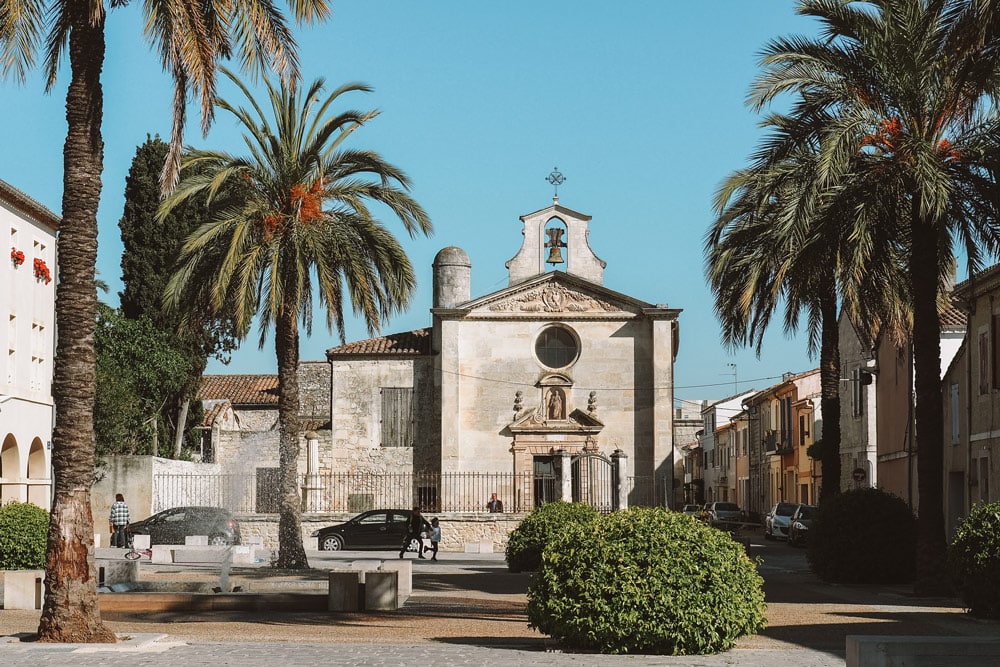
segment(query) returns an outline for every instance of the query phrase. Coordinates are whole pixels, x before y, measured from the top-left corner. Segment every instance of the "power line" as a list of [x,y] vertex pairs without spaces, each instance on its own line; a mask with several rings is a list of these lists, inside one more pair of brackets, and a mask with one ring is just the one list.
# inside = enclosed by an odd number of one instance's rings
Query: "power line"
[[[532,388],[537,385],[533,382],[517,381],[476,375],[443,369],[440,369],[442,373],[458,377],[518,387]],[[597,391],[657,391],[670,389],[670,386],[653,387],[649,388],[643,387],[623,387],[597,386],[587,385],[586,388]],[[673,385],[673,391],[728,386],[730,382],[713,383],[686,385]],[[766,376],[741,381],[741,383],[755,383],[784,378],[785,374],[780,375]]]

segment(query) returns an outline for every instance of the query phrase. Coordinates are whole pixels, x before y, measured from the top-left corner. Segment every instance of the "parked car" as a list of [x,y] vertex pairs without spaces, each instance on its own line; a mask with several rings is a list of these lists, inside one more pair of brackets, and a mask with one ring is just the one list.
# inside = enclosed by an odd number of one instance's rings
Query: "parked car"
[[791,517],[797,507],[795,503],[787,503],[779,502],[772,507],[765,517],[764,524],[764,535],[765,539],[773,540],[777,538],[787,538]]
[[[346,522],[323,528],[313,532],[311,536],[317,538],[318,549],[322,551],[337,551],[345,549],[398,549],[406,535],[408,522],[411,515],[411,510],[393,509],[377,509],[364,512]],[[416,540],[412,540],[407,550],[416,551],[418,547]]]
[[806,542],[809,529],[814,519],[816,510],[816,506],[803,504],[797,506],[790,519],[788,539],[789,544],[793,546],[803,546]]
[[209,545],[237,545],[241,543],[241,538],[239,525],[230,512],[221,508],[202,506],[186,506],[164,510],[140,521],[130,524],[130,532],[135,535],[150,535],[150,544],[185,544],[185,537],[203,535],[208,537]]
[[700,518],[702,511],[702,505],[694,504],[686,504],[683,508],[682,513],[690,515],[696,518]]
[[708,504],[708,516],[707,520],[710,526],[721,528],[736,528],[742,521],[742,514],[739,508],[735,503],[722,501],[716,501]]

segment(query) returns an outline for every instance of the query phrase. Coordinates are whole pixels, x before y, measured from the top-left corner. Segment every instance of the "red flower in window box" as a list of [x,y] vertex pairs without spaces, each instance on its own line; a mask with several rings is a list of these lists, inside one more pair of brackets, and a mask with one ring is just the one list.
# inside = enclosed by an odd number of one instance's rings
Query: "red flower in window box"
[[33,263],[33,269],[35,278],[40,281],[43,280],[47,284],[51,282],[51,273],[44,260],[38,258],[34,258]]
[[25,261],[25,257],[23,252],[13,247],[11,249],[11,260],[15,268],[21,265]]

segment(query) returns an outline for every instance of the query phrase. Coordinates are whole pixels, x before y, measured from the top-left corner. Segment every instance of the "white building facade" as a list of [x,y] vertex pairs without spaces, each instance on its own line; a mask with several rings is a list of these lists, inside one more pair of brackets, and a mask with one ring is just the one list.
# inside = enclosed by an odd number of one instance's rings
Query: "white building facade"
[[48,509],[51,495],[51,438],[54,415],[54,406],[51,389],[55,334],[56,236],[60,220],[56,215],[24,193],[0,179],[0,231],[7,243],[9,256],[0,269],[0,313],[4,314],[3,328],[0,333],[4,353],[0,359],[0,504],[12,501],[30,502]]

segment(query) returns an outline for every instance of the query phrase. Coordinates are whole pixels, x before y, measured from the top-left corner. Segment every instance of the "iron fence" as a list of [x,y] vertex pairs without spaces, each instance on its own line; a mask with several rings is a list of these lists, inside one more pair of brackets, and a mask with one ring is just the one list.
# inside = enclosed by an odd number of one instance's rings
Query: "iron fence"
[[[494,492],[501,501],[505,512],[527,512],[540,504],[560,499],[561,481],[557,475],[476,472],[472,473],[331,473],[298,476],[303,511],[309,513],[354,513],[377,508],[409,508],[418,505],[428,512],[487,512],[487,502]],[[248,473],[160,474],[154,476],[153,511],[188,505],[207,505],[221,507],[240,513],[274,513],[278,511],[280,485],[276,468],[261,468]],[[629,477],[627,493],[629,506],[651,506],[663,504],[658,497],[653,477]],[[597,509],[608,511],[604,503]]]

